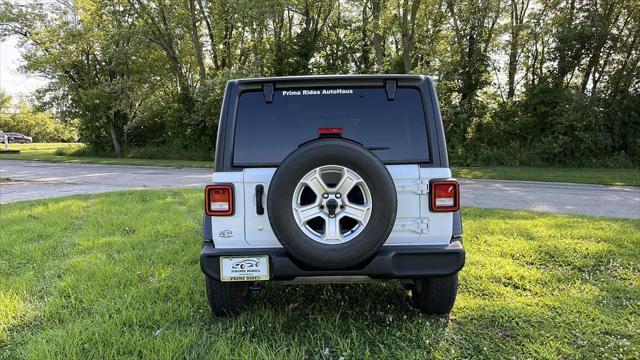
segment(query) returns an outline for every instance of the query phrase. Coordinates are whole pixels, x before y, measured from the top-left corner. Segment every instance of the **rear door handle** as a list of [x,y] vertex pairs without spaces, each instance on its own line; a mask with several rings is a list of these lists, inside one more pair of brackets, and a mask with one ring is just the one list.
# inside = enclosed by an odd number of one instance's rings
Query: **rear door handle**
[[263,215],[264,213],[263,199],[264,189],[263,185],[259,184],[260,185],[256,185],[255,189],[256,199],[256,213],[259,215]]

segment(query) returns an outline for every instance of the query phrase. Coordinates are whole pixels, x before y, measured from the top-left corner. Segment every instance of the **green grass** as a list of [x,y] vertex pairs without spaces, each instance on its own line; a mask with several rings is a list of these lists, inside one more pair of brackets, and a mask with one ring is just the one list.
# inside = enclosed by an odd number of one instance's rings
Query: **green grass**
[[588,168],[546,168],[524,167],[452,167],[453,175],[459,178],[490,179],[519,180],[554,182],[560,182],[630,186],[640,186],[640,168],[630,169]]
[[22,150],[20,154],[6,154],[0,155],[0,159],[25,160],[70,163],[93,164],[126,165],[155,166],[172,167],[186,167],[213,168],[213,161],[176,160],[162,159],[113,158],[105,157],[76,156],[70,155],[74,151],[84,148],[85,144],[47,143],[36,143],[32,144],[11,144],[9,148]]
[[45,358],[83,359],[124,358],[185,358],[198,359],[259,358],[359,359],[492,358],[640,358],[640,221],[537,214],[529,212],[474,209],[464,209],[465,243],[469,260],[460,276],[459,299],[449,317],[422,316],[409,305],[401,286],[395,282],[342,285],[295,285],[269,284],[265,290],[256,294],[248,311],[237,317],[219,319],[211,317],[205,298],[203,276],[199,267],[200,233],[202,194],[197,190],[134,191],[1,205],[0,227],[0,359]]

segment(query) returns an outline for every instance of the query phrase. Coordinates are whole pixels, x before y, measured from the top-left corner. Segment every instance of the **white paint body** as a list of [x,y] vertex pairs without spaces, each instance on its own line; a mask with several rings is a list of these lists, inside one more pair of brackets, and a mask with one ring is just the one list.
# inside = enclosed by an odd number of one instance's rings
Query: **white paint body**
[[[276,168],[248,168],[237,172],[217,172],[213,174],[212,183],[230,183],[234,185],[234,202],[235,210],[233,216],[219,217],[211,217],[212,238],[217,248],[273,248],[282,247],[271,228],[266,209],[269,185]],[[453,217],[453,213],[433,213],[429,211],[429,180],[436,178],[451,178],[451,171],[447,168],[421,168],[417,165],[388,165],[387,168],[393,179],[397,193],[397,214],[394,228],[384,245],[447,245],[451,241]],[[265,207],[264,215],[257,215],[255,189],[258,184],[264,185],[263,203]]]

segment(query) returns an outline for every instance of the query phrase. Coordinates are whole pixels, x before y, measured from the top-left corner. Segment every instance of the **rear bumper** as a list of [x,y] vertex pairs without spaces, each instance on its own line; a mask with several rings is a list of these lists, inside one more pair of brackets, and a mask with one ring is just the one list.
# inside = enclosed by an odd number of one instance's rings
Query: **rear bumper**
[[220,256],[246,256],[269,255],[270,280],[292,280],[299,277],[309,277],[320,276],[324,277],[337,276],[367,276],[373,279],[393,279],[444,276],[458,272],[465,264],[465,254],[464,249],[460,241],[454,241],[450,244],[445,246],[383,246],[373,258],[366,262],[357,266],[343,269],[333,270],[320,269],[309,266],[289,256],[283,248],[247,248],[227,249],[215,248],[213,243],[207,241],[203,247],[200,260],[202,271],[211,278],[220,280]]

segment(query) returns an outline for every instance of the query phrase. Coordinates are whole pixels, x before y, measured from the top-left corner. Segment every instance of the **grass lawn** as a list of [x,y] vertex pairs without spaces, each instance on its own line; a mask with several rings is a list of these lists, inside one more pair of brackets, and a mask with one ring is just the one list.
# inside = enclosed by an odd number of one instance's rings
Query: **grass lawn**
[[202,193],[195,190],[173,190],[165,191],[135,191],[18,203],[0,206],[0,359],[40,358],[88,359],[119,358],[195,358],[210,359],[249,358],[315,359],[392,358],[412,359],[439,358],[640,358],[640,221],[537,214],[529,212],[475,209],[464,209],[465,243],[468,253],[467,265],[461,274],[458,301],[449,317],[422,316],[408,304],[401,286],[395,282],[345,285],[305,285],[287,286],[274,283],[255,295],[249,310],[238,317],[212,319],[205,299],[204,280],[199,265]]
[[640,186],[640,168],[628,169],[588,168],[546,168],[524,167],[454,167],[452,170],[455,176],[459,178],[492,179],[517,180],[523,180],[553,182],[563,182],[592,184],[615,185]]
[[35,143],[31,144],[11,144],[8,148],[21,150],[21,154],[6,154],[0,155],[0,159],[27,160],[54,162],[96,164],[125,165],[158,166],[171,167],[187,167],[210,168],[214,167],[212,161],[175,160],[163,159],[145,159],[123,158],[93,157],[62,155],[55,154],[58,149],[68,153],[84,146],[83,144],[49,143]]

